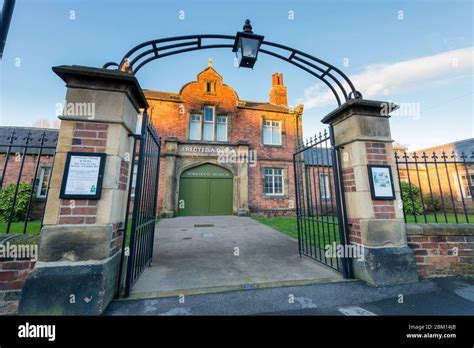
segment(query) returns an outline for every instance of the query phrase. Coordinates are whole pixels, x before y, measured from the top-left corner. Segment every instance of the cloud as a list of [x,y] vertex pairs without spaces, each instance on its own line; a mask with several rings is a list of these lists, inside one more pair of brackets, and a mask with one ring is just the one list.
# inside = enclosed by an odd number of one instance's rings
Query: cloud
[[[458,76],[465,75],[470,70],[471,77],[474,64],[474,47],[468,47],[444,52],[433,55],[387,64],[374,64],[363,67],[361,72],[350,77],[357,90],[359,90],[365,98],[389,95],[408,90],[420,89],[426,87],[426,83],[439,83],[443,81],[454,79]],[[304,90],[304,97],[302,101],[307,109],[325,106],[334,104],[334,95],[322,84],[316,84]]]

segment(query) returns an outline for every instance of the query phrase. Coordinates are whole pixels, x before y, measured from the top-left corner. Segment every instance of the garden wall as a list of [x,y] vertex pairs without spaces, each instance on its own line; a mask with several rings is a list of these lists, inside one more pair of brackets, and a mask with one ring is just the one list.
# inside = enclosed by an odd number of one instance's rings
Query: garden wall
[[408,246],[412,249],[416,258],[417,270],[419,277],[454,276],[474,276],[474,224],[406,224]]
[[11,259],[8,261],[0,261],[0,315],[16,314],[23,286],[26,278],[34,268],[36,262],[28,260]]

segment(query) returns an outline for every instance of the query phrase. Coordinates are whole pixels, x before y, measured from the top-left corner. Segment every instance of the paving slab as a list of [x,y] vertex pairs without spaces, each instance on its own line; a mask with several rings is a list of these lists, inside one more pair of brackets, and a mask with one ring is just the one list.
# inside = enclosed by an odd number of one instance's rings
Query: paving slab
[[179,217],[161,220],[156,227],[153,262],[151,266],[145,270],[132,289],[131,298],[147,298],[173,296],[180,293],[193,294],[268,287],[344,281],[342,275],[332,269],[306,257],[299,257],[297,241],[279,232],[248,217],[226,216],[207,216],[205,217]]

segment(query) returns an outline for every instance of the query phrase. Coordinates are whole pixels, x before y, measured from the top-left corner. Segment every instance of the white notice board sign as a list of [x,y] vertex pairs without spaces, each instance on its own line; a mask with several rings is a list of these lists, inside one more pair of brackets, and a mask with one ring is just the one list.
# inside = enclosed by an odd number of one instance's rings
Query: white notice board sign
[[369,179],[371,194],[373,200],[395,200],[395,193],[391,168],[389,165],[368,165]]
[[79,199],[100,199],[103,175],[105,164],[106,154],[102,153],[85,153],[69,152],[67,158],[62,184],[60,198]]

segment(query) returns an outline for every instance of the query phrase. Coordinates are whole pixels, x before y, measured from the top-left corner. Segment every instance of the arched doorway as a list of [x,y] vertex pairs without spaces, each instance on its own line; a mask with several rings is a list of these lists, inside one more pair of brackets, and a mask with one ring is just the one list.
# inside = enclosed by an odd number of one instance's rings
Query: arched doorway
[[233,193],[233,174],[228,170],[216,165],[207,163],[194,167],[183,172],[180,178],[179,190],[178,211],[178,216],[194,216],[217,215],[232,215]]

